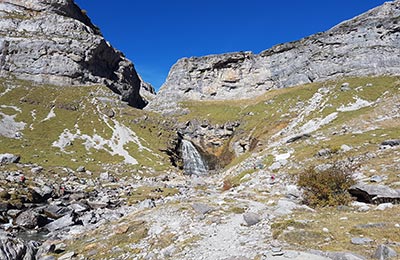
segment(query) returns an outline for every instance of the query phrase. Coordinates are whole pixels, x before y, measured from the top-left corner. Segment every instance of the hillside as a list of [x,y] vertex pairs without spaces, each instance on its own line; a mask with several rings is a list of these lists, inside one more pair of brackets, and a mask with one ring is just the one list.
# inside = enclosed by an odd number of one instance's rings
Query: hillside
[[[327,31],[295,42],[280,45],[256,55],[248,52],[182,59],[173,67],[165,84],[156,96],[152,87],[143,81],[123,55],[108,44],[95,45],[105,41],[99,31],[73,1],[7,1],[0,2],[1,59],[0,98],[0,259],[220,259],[227,260],[250,259],[258,260],[267,259],[324,260],[397,259],[400,251],[400,221],[398,217],[400,196],[400,106],[399,1],[389,2]],[[51,30],[61,23],[71,30],[53,37]],[[37,59],[36,54],[43,46],[58,49]],[[325,200],[318,196],[333,186],[341,186]],[[54,65],[49,71],[31,61],[36,59]],[[37,30],[51,18],[53,22],[41,35]],[[315,183],[320,192],[311,197],[309,187]],[[348,186],[336,184],[342,175],[349,179]],[[83,62],[74,61],[70,51],[81,57]],[[311,176],[303,187],[300,179]],[[69,37],[74,38],[70,46],[64,42]],[[107,73],[97,74],[97,67]],[[138,109],[150,102],[146,110]],[[85,35],[75,38],[84,29]]]

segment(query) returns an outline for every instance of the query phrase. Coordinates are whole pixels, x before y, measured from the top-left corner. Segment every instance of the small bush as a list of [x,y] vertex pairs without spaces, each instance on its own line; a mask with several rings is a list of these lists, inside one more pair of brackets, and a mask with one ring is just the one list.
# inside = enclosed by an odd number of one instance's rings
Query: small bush
[[338,166],[340,165],[333,165],[332,167],[319,171],[312,167],[307,168],[306,170],[298,174],[298,184],[304,191],[304,197],[305,203],[313,207],[322,206],[320,207],[329,206],[346,205],[352,200],[350,195],[347,190],[356,183],[351,176],[351,172],[349,168]]

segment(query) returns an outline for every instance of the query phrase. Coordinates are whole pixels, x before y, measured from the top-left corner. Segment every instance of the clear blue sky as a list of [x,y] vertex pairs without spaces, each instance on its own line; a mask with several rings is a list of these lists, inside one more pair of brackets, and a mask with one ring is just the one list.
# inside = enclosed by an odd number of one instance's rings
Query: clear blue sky
[[332,0],[328,1],[316,0],[287,0],[281,1],[253,0],[106,0],[74,0],[80,7],[86,10],[93,23],[99,26],[106,39],[116,48],[120,50],[134,63],[137,70],[144,80],[151,83],[157,90],[165,80],[171,66],[179,59],[183,57],[199,56],[237,51],[252,51],[256,53],[269,48],[276,44],[296,40],[315,33],[327,30],[340,22],[351,18],[385,2],[381,0]]

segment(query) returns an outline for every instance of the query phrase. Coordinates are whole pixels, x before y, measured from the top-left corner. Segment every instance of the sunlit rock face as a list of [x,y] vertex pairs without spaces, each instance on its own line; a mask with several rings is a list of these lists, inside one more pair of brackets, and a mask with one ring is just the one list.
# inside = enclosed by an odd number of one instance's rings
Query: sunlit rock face
[[6,0],[0,2],[0,76],[31,80],[41,83],[48,83],[58,85],[74,85],[105,84],[131,105],[140,108],[144,107],[146,103],[142,98],[139,93],[142,82],[133,65],[121,52],[113,48],[103,37],[100,31],[90,20],[86,14],[71,0],[48,0],[44,1]]
[[382,74],[400,75],[400,0],[386,3],[361,15],[340,24],[325,32],[316,34],[297,41],[278,45],[257,54],[249,52],[241,52],[180,59],[170,70],[167,80],[160,90],[157,96],[147,108],[168,114],[180,112],[176,105],[181,100],[233,100],[257,97],[270,89],[283,88],[311,82],[328,80],[344,76],[384,75]]

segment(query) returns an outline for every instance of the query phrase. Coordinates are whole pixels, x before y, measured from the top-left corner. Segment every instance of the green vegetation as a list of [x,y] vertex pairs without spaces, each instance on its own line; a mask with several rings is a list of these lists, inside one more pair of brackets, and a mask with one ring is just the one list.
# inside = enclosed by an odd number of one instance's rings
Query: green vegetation
[[[123,251],[127,251],[133,253],[140,253],[140,249],[130,247],[148,236],[147,222],[137,220],[139,221],[132,221],[119,223],[112,223],[113,232],[110,234],[108,231],[109,225],[104,226],[86,234],[78,239],[70,242],[68,249],[77,253],[88,256],[91,259],[111,259],[118,258]],[[106,231],[108,235],[105,236]]]
[[[378,245],[387,243],[391,241],[399,241],[400,237],[400,231],[396,224],[398,224],[398,206],[384,211],[378,211],[358,212],[354,210],[339,210],[333,207],[327,207],[321,208],[316,212],[305,212],[297,211],[289,219],[283,220],[278,219],[271,227],[275,238],[285,241],[295,248],[320,250],[325,251],[332,251],[351,252],[358,253],[365,256],[372,255]],[[352,237],[370,237],[374,242],[365,246],[361,246],[350,243]],[[393,245],[397,252],[400,248],[398,245]],[[324,228],[328,231],[324,233]],[[381,223],[376,225],[373,223]]]
[[298,180],[297,184],[304,189],[304,197],[305,203],[313,207],[320,206],[327,206],[346,205],[351,201],[351,197],[347,190],[356,182],[352,179],[350,170],[345,167],[334,164],[332,167],[318,171],[314,167],[310,167],[298,174]]
[[154,200],[174,195],[179,194],[179,190],[175,188],[153,187],[146,186],[142,186],[137,188],[128,195],[127,201],[128,205],[136,204],[137,203],[147,199],[151,199]]
[[228,178],[224,180],[223,186],[222,189],[224,190],[228,190],[234,187],[236,187],[238,186],[245,181],[244,177],[249,174],[255,173],[256,169],[248,169],[250,170],[246,170],[237,175],[228,177]]
[[[89,171],[100,172],[104,167],[108,168],[123,164],[124,158],[116,154],[112,155],[112,150],[109,144],[110,140],[115,144],[121,140],[113,136],[118,126],[129,128],[144,148],[140,148],[137,143],[132,141],[125,144],[123,148],[134,158],[138,161],[139,165],[126,165],[125,169],[137,170],[143,166],[152,168],[158,171],[165,170],[170,167],[168,156],[161,151],[167,148],[168,143],[174,132],[167,129],[159,122],[163,119],[160,116],[132,108],[123,103],[105,86],[93,86],[65,87],[46,85],[37,85],[28,81],[0,79],[0,102],[3,106],[0,111],[6,115],[15,116],[15,121],[27,123],[22,131],[22,138],[14,139],[0,136],[0,153],[6,152],[20,154],[23,162],[36,163],[46,167],[65,166],[73,169],[84,164]],[[62,149],[53,146],[53,143],[59,140],[63,133],[74,136],[67,146]]]
[[[247,159],[251,152],[262,152],[267,143],[282,138],[281,135],[275,137],[275,134],[289,126],[295,118],[300,119],[293,129],[297,130],[312,120],[317,123],[332,113],[337,113],[337,117],[329,123],[321,126],[316,132],[327,137],[323,145],[314,139],[313,134],[307,146],[302,142],[295,142],[287,145],[288,148],[293,148],[295,152],[293,154],[294,158],[300,161],[312,160],[318,150],[328,147],[334,150],[333,156],[343,156],[339,149],[342,143],[355,147],[362,147],[366,152],[386,138],[398,138],[400,126],[393,120],[373,123],[381,127],[373,129],[367,129],[365,122],[370,122],[380,115],[384,115],[388,105],[398,102],[400,85],[400,77],[380,76],[382,77],[363,77],[347,78],[330,81],[307,84],[290,88],[271,90],[264,95],[253,99],[229,101],[185,102],[180,105],[190,110],[188,114],[178,117],[183,122],[195,118],[201,120],[206,120],[212,124],[222,124],[228,121],[240,121],[240,126],[236,129],[235,136],[226,143],[230,144],[245,139],[254,141],[255,145],[246,153],[234,159],[228,164],[227,168],[232,167]],[[356,102],[356,97],[374,105],[356,109],[352,111],[338,111],[337,109],[350,106]],[[366,130],[358,134],[342,131],[347,126]],[[314,107],[310,106],[313,96],[319,96],[320,100]],[[342,92],[341,86],[347,82],[350,89]],[[372,147],[363,147],[367,143]],[[379,134],[385,132],[386,136]]]

